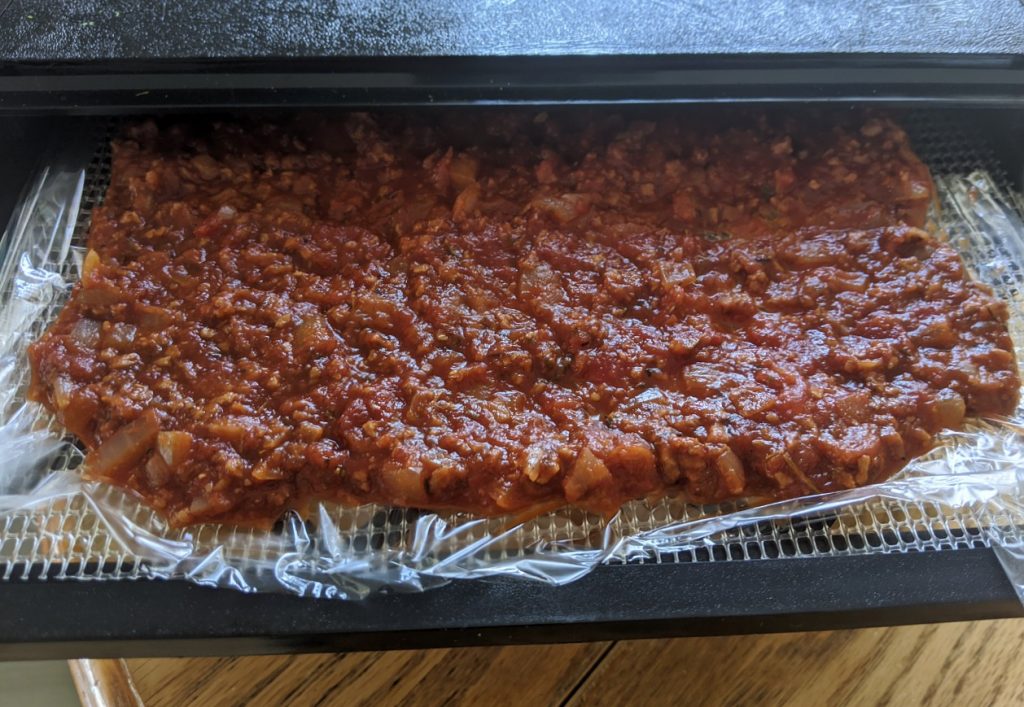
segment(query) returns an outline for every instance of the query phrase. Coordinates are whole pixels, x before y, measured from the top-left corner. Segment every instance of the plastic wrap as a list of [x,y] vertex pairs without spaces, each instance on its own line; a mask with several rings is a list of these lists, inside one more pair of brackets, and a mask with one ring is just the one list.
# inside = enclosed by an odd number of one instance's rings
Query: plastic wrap
[[[574,509],[552,512],[523,523],[457,514],[426,513],[368,505],[351,509],[322,503],[308,519],[288,514],[272,532],[213,525],[171,530],[160,517],[117,488],[83,482],[76,470],[83,453],[41,406],[24,401],[29,372],[24,351],[55,315],[79,275],[89,214],[108,181],[107,135],[82,133],[73,144],[63,144],[32,183],[7,230],[0,255],[0,459],[0,565],[5,579],[32,574],[57,578],[184,578],[200,584],[254,591],[284,591],[306,596],[359,598],[376,591],[419,591],[459,578],[505,575],[557,584],[572,581],[601,563],[781,560],[787,557],[942,550],[981,545],[994,547],[1015,587],[1024,599],[1024,507],[1021,488],[1024,471],[1024,407],[1010,419],[968,421],[963,431],[943,433],[936,448],[884,484],[757,507],[691,505],[677,499],[630,502],[610,522]],[[961,133],[957,126],[924,113],[907,121],[915,147],[933,170],[942,202],[935,225],[963,255],[971,272],[1010,304],[1018,361],[1024,360],[1024,300],[1024,226],[1013,194],[984,146]]]

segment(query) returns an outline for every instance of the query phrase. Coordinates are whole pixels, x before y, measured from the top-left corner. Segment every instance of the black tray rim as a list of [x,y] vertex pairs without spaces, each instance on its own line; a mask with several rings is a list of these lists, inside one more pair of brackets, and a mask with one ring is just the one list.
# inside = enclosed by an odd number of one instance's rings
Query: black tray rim
[[444,57],[177,59],[58,61],[0,61],[0,113],[102,113],[171,110],[317,106],[562,105],[577,103],[639,103],[769,101],[875,101],[971,105],[1024,105],[1024,55],[996,54],[751,54],[713,55],[676,55]]
[[236,590],[200,587],[183,581],[143,580],[130,581],[14,580],[0,583],[0,660],[296,653],[593,641],[845,629],[955,621],[1024,617],[1024,608],[993,551],[987,547],[956,550],[764,561],[602,566],[580,580],[560,587],[513,579],[459,581],[421,593],[374,595],[364,600],[313,599],[280,594],[245,594]]

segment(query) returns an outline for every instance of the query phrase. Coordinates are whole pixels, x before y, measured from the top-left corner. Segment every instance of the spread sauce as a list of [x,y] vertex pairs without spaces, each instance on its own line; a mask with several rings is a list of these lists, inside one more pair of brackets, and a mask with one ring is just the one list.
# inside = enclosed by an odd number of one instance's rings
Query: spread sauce
[[767,500],[842,489],[884,480],[931,446],[938,430],[958,427],[966,415],[1010,413],[1017,403],[1019,382],[1004,304],[968,278],[958,253],[922,229],[934,193],[931,178],[896,124],[871,115],[709,115],[641,120],[596,114],[478,112],[420,117],[361,114],[179,124],[133,123],[114,141],[110,188],[93,215],[82,274],[59,318],[31,349],[32,397],[46,405],[87,446],[86,475],[131,490],[177,526],[213,520],[261,525],[318,500],[464,510],[482,514],[533,512],[568,504],[608,515],[629,499],[674,493],[702,503],[738,498]]

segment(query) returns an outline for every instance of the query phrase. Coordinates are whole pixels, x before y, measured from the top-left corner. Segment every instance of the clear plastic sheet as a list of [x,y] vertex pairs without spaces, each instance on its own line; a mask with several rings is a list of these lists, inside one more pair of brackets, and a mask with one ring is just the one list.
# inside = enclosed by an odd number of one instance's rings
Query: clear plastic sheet
[[[0,579],[33,576],[86,579],[183,578],[206,585],[324,597],[357,598],[379,591],[420,591],[458,578],[510,576],[556,584],[572,581],[601,563],[762,561],[801,557],[994,547],[1024,601],[1024,506],[1021,489],[1024,472],[1024,408],[1006,420],[970,420],[963,431],[942,434],[939,446],[885,484],[758,507],[690,505],[676,499],[627,504],[610,522],[574,509],[552,512],[524,523],[369,506],[348,508],[323,503],[310,519],[288,516],[271,532],[212,525],[174,530],[131,497],[111,487],[83,482],[76,470],[83,453],[44,409],[23,399],[29,375],[24,351],[54,317],[79,275],[89,214],[107,184],[107,134],[85,132],[61,146],[27,191],[6,233],[0,255],[0,517]],[[916,149],[932,168],[942,198],[935,225],[963,255],[972,273],[1012,305],[1011,331],[1023,361],[1024,321],[1024,228],[1018,208],[1023,202],[1010,190],[987,148],[949,121],[926,112],[906,119]]]

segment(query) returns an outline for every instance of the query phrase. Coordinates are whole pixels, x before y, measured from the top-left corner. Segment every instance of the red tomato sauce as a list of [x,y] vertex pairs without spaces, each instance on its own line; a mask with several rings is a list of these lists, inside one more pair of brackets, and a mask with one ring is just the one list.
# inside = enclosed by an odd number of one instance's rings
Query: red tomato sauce
[[130,125],[114,143],[110,190],[93,216],[83,274],[58,319],[31,349],[32,391],[89,448],[85,474],[129,489],[177,525],[209,521],[263,524],[318,500],[464,510],[484,515],[570,505],[610,515],[626,500],[674,493],[702,503],[741,498],[766,500],[853,487],[886,479],[967,415],[1010,413],[1020,388],[1004,304],[967,277],[957,252],[922,230],[934,192],[930,176],[895,123],[872,116],[708,116],[636,120],[604,115],[478,112],[412,118],[393,115],[303,116],[280,120]]

